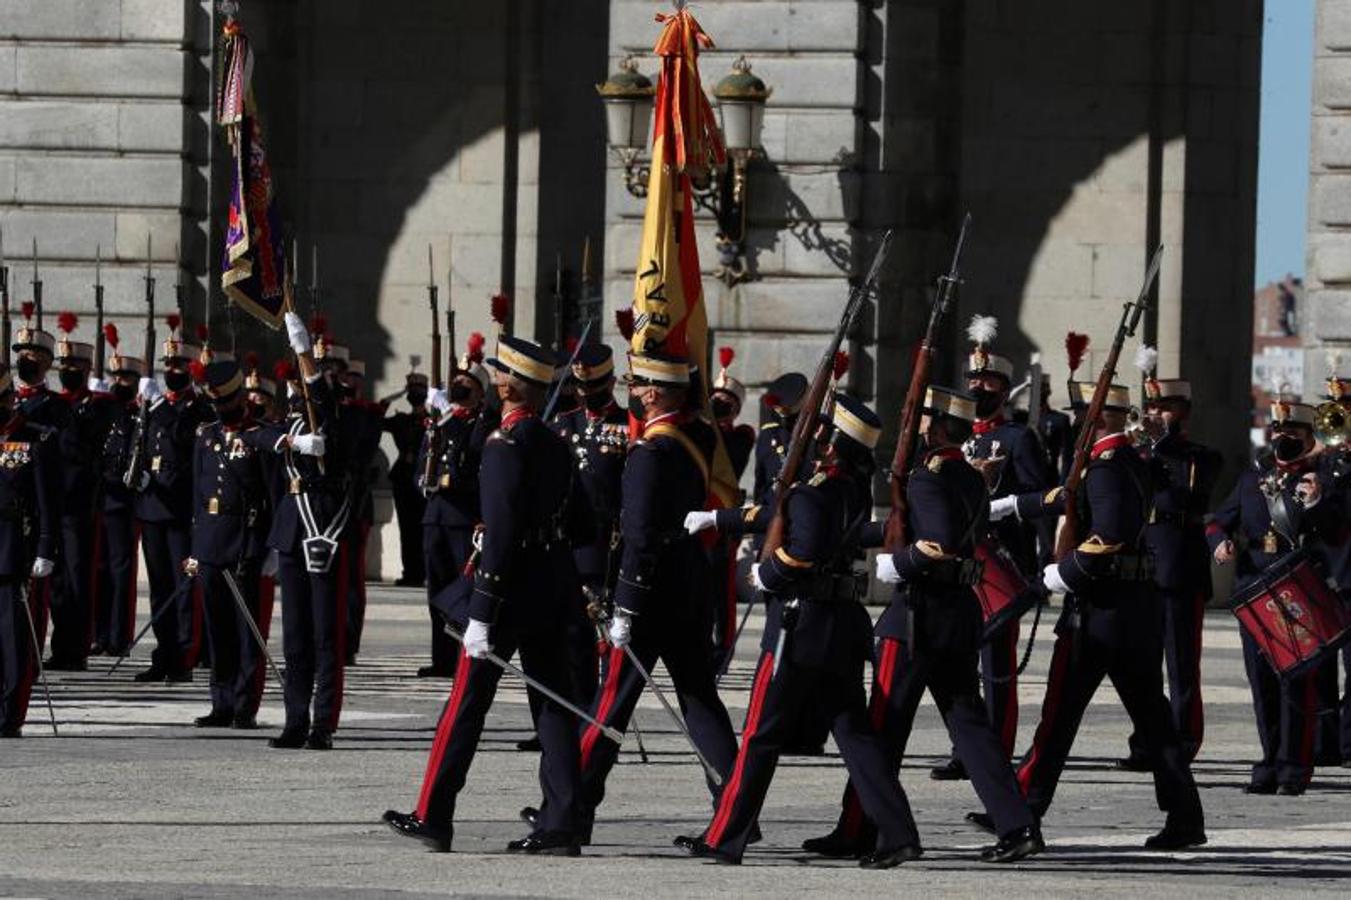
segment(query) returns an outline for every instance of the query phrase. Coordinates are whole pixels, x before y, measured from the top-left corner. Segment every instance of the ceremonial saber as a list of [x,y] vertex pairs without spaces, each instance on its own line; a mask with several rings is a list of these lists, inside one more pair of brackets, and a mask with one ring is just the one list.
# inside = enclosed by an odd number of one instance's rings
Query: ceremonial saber
[[[548,422],[560,395],[569,372],[564,372],[554,387],[542,414],[542,421]],[[588,321],[584,328],[576,346],[572,352],[568,361],[567,368],[570,371],[589,335],[593,322]]]
[[[622,745],[624,737],[623,733],[614,728],[603,724],[586,712],[550,688],[528,675],[521,669],[489,650],[483,657],[505,671],[510,672],[523,680],[527,686],[536,690],[586,722],[600,729],[601,733],[618,745]],[[445,623],[444,631],[463,646],[464,642],[463,636],[451,623]]]
[[674,709],[627,643],[622,649],[630,661],[637,670],[649,688],[658,699],[684,736],[707,775],[717,786],[721,787],[724,779],[711,765],[695,742],[683,719]]
[[116,659],[113,665],[104,673],[104,678],[112,675],[131,654],[134,649],[170,605],[175,604],[186,588],[192,584],[193,578],[189,577],[172,593],[158,611],[153,612],[149,620],[136,635],[124,654]]
[[227,586],[235,600],[239,611],[243,617],[260,648],[279,685],[285,687],[285,681],[282,673],[278,668],[268,650],[266,642],[249,610],[233,573],[228,569],[220,569]]
[[54,737],[59,736],[52,698],[42,659],[43,648],[39,642],[31,609],[28,602],[31,591],[24,589],[21,599],[35,654],[36,665],[43,687]]
[[[630,717],[630,723],[636,742],[641,761],[644,765],[649,763],[649,758],[645,746],[641,730],[638,724],[636,705],[634,710]],[[604,628],[601,622],[593,620],[598,637],[603,645],[613,647],[609,640]]]
[[715,685],[720,685],[721,681],[730,669],[740,639],[755,604],[759,592],[754,592],[748,602],[733,637],[729,651],[715,680]]

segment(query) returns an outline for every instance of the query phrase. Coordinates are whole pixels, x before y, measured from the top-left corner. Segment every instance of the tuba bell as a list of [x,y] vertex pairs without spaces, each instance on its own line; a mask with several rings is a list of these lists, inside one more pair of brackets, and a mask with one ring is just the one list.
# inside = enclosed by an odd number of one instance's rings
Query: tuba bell
[[1339,401],[1325,401],[1317,407],[1315,413],[1314,433],[1319,442],[1328,447],[1340,448],[1348,445],[1351,440],[1351,419]]

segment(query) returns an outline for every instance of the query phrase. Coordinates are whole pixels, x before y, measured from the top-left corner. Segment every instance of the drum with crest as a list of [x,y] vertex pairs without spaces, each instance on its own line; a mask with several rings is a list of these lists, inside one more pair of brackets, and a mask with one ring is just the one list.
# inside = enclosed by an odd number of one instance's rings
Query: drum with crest
[[1314,669],[1351,638],[1351,609],[1330,585],[1316,563],[1303,551],[1297,550],[1280,558],[1265,569],[1254,582],[1234,595],[1233,611],[1240,624],[1275,671],[1284,678],[1295,677]]
[[988,641],[993,634],[1034,607],[1041,600],[1041,593],[1022,573],[1007,550],[994,541],[987,539],[976,543],[974,557],[981,567],[980,578],[973,588],[981,609],[984,622],[983,640]]

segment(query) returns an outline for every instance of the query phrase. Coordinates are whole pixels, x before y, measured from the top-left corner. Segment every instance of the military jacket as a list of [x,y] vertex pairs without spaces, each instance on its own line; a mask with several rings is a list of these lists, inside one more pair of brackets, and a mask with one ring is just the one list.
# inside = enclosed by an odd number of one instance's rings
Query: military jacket
[[246,420],[237,428],[230,428],[219,422],[199,426],[195,442],[193,485],[194,494],[193,515],[192,556],[202,562],[224,567],[259,559],[265,554],[269,520],[270,488],[265,460],[275,454],[275,436],[256,423]]
[[150,475],[150,482],[137,496],[135,506],[137,518],[147,522],[179,522],[187,525],[191,518],[193,447],[198,426],[215,418],[209,401],[189,390],[182,392],[168,392],[151,403],[147,417],[144,439],[144,471]]
[[[481,459],[485,443],[497,426],[497,415],[483,407],[476,411],[456,406],[435,423],[434,428],[425,431],[416,459],[416,479],[427,499],[422,524],[454,528],[472,528],[480,522],[479,481]],[[427,461],[430,453],[432,457],[430,468]]]
[[1148,545],[1154,560],[1156,584],[1171,590],[1191,589],[1209,591],[1210,553],[1205,536],[1205,516],[1211,505],[1213,492],[1222,467],[1221,455],[1180,435],[1167,435],[1154,444],[1148,452],[1154,485],[1153,514],[1146,533]]
[[60,479],[56,432],[44,426],[26,422],[19,414],[14,414],[0,431],[0,578],[28,577],[35,556],[54,561],[60,534],[59,509]]

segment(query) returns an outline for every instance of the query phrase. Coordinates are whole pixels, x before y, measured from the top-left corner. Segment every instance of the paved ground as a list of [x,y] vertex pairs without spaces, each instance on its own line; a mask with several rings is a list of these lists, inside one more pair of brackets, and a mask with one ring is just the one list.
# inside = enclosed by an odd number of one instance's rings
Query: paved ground
[[[387,807],[410,809],[448,682],[414,679],[427,631],[419,598],[412,590],[374,589],[364,657],[348,676],[348,699],[336,750],[327,754],[267,749],[269,729],[253,733],[197,731],[184,725],[207,709],[204,684],[146,688],[132,683],[133,664],[107,679],[100,672],[52,677],[61,737],[52,738],[38,695],[24,740],[0,745],[0,895],[146,897],[444,896],[448,893],[503,896],[589,896],[838,895],[912,889],[953,896],[1127,894],[1230,896],[1238,889],[1269,895],[1345,889],[1351,866],[1351,769],[1319,770],[1311,792],[1302,798],[1254,798],[1240,793],[1255,746],[1234,623],[1226,614],[1211,614],[1206,631],[1207,740],[1197,769],[1212,842],[1200,852],[1161,857],[1140,852],[1140,843],[1161,823],[1149,777],[1116,773],[1106,764],[1121,753],[1129,726],[1109,690],[1097,698],[1046,826],[1049,853],[1017,869],[995,869],[972,862],[984,838],[961,824],[974,799],[968,784],[932,783],[925,770],[948,745],[933,707],[923,708],[903,775],[927,845],[924,860],[884,874],[808,858],[796,848],[831,824],[844,778],[837,758],[785,760],[762,819],[766,838],[737,870],[689,860],[670,846],[672,836],[701,829],[710,813],[698,768],[654,699],[645,699],[639,718],[652,760],[644,766],[626,746],[595,832],[596,843],[580,860],[520,859],[501,852],[506,841],[523,833],[515,811],[536,800],[535,757],[513,751],[527,720],[523,690],[509,681],[490,717],[486,742],[460,804],[454,855],[433,855],[388,833],[378,819]],[[1031,738],[1050,645],[1040,640],[1024,688],[1020,748]],[[751,659],[744,655],[729,675],[727,697],[738,725],[744,715]],[[280,698],[270,687],[262,719],[280,724]]]

